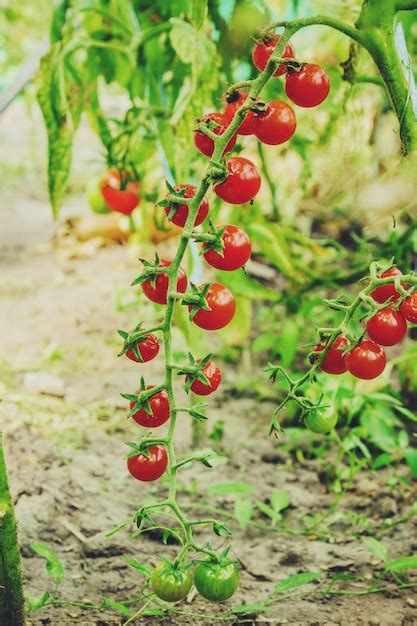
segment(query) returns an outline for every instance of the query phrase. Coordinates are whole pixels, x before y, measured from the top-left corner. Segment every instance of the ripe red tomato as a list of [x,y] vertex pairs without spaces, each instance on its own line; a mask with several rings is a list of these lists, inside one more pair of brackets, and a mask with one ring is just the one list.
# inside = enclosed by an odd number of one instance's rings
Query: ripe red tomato
[[[210,137],[199,131],[195,131],[194,136],[194,141],[195,145],[200,152],[207,156],[212,156],[214,149],[214,142]],[[211,120],[220,126],[216,128],[212,130],[216,135],[220,135],[224,133],[229,124],[229,120],[221,113],[212,113],[203,117],[201,121],[206,121]],[[236,144],[236,135],[233,135],[229,141],[224,152],[230,152]]]
[[168,463],[168,457],[166,449],[161,445],[158,444],[148,449],[149,458],[142,454],[131,457],[127,459],[127,464],[128,470],[133,477],[138,480],[148,482],[156,480],[160,478],[166,470]]
[[[343,350],[350,344],[344,335],[340,334],[335,340],[329,350],[320,366],[320,369],[325,372],[331,374],[341,374],[347,371],[347,368],[343,354]],[[314,347],[314,352],[320,352],[324,350],[327,343],[327,340],[325,345],[318,345]],[[317,356],[316,359],[320,357]]]
[[[197,379],[193,381],[190,388],[192,392],[198,395],[208,395],[215,391],[219,386],[222,379],[222,375],[220,370],[212,360],[209,360],[205,366],[202,371],[210,383],[208,385],[204,383]],[[201,361],[201,359],[197,359],[197,363]],[[186,379],[187,381],[189,377],[187,375]]]
[[[172,208],[175,208],[175,212],[170,220],[176,225],[180,227],[184,227],[188,216],[189,207],[185,204],[175,204],[171,206],[165,207],[165,212],[168,217]],[[207,199],[203,198],[198,211],[194,224],[194,226],[200,225],[206,218],[208,214],[209,206]],[[179,192],[185,189],[184,198],[194,198],[196,191],[196,187],[188,184],[180,184],[175,186],[175,191]]]
[[326,99],[330,90],[330,80],[325,70],[319,66],[314,64],[304,64],[299,71],[292,71],[287,74],[285,88],[287,96],[296,104],[301,107],[313,107],[318,105]]
[[[167,273],[157,274],[155,281],[148,280],[144,281],[141,285],[144,293],[147,298],[152,301],[159,304],[167,304],[167,296],[169,284],[169,279]],[[177,284],[176,288],[178,293],[184,293],[186,290],[188,282],[184,271],[181,267],[178,274]],[[168,267],[172,264],[169,260],[162,259],[160,262],[160,267]]]
[[230,157],[227,161],[228,176],[224,181],[214,186],[215,193],[223,200],[232,204],[242,204],[251,200],[255,197],[261,186],[261,179],[259,171],[251,161],[242,157]]
[[[371,297],[377,302],[382,304],[391,298],[391,301],[397,301],[400,297],[400,295],[393,284],[387,284],[376,287],[371,293]],[[390,269],[383,272],[380,277],[382,278],[386,278],[394,276],[402,275],[402,271],[395,267],[390,268]]]
[[391,346],[400,342],[404,337],[407,331],[407,323],[402,314],[394,309],[390,306],[387,307],[377,312],[367,323],[367,332],[370,338],[377,343],[384,346]]
[[136,356],[133,348],[129,348],[126,353],[126,356],[130,359],[136,362],[146,362],[151,360],[156,357],[159,352],[159,342],[156,336],[152,333],[140,339],[137,343],[137,350],[139,354],[139,358]]
[[121,189],[122,183],[126,176],[124,172],[120,173],[116,168],[111,168],[104,179],[101,183],[101,192],[108,207],[114,211],[119,212],[126,215],[130,215],[140,202],[139,191],[140,185],[140,181],[131,181],[127,182],[125,189]]
[[[270,39],[257,41],[252,51],[252,57],[254,65],[261,71],[265,68],[281,37],[280,35],[273,35]],[[288,42],[286,45],[282,54],[282,58],[295,58],[296,54],[295,49],[292,43]],[[287,70],[285,64],[279,65],[273,75],[277,76],[285,74]]]
[[384,351],[378,344],[371,340],[362,340],[358,345],[353,348],[350,352],[346,353],[345,360],[347,368],[355,377],[367,380],[376,378],[384,371],[386,363],[386,356]]
[[254,133],[259,140],[268,145],[277,145],[288,141],[294,133],[296,128],[297,122],[295,114],[291,106],[284,102],[279,100],[275,100],[268,103],[266,111],[255,115],[253,123]]
[[[160,426],[167,422],[170,417],[170,406],[167,392],[163,390],[158,393],[153,395],[149,400],[152,413],[150,414],[146,413],[145,409],[142,408],[132,415],[132,419],[141,426],[148,428],[155,428]],[[134,408],[135,404],[132,400],[129,405],[131,410]],[[151,389],[155,386],[151,385],[146,388]],[[135,393],[140,394],[139,389]]]
[[211,266],[217,269],[227,271],[234,271],[244,266],[250,257],[251,253],[251,243],[247,234],[241,229],[232,225],[227,225],[222,236],[224,246],[222,252],[217,252],[212,248],[205,247],[204,258]]
[[[236,306],[235,300],[231,291],[226,287],[214,281],[210,286],[206,296],[206,300],[210,310],[199,309],[193,317],[192,321],[198,326],[207,330],[217,330],[222,328],[229,324],[235,314]],[[192,311],[192,305],[189,305],[189,310]],[[200,285],[201,290],[205,285]]]
[[407,321],[417,324],[417,289],[409,297],[404,300],[400,306],[400,311],[401,313]]
[[[226,104],[223,113],[227,119],[229,124],[232,120],[236,112],[244,103],[248,97],[248,93],[240,93],[237,99]],[[250,135],[254,133],[253,123],[254,119],[254,115],[253,112],[249,111],[239,127],[236,134],[243,135]]]

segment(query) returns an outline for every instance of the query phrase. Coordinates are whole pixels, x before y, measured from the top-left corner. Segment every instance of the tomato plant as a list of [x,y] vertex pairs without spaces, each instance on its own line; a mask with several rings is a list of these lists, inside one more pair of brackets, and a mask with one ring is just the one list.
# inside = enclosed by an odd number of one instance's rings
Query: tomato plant
[[400,312],[406,320],[412,323],[417,324],[417,292],[415,291],[401,303],[400,308]]
[[190,390],[197,395],[208,395],[216,391],[220,384],[222,379],[222,375],[220,370],[212,359],[204,363],[199,358],[196,363],[202,363],[203,367],[198,371],[197,375],[192,377],[188,375],[186,379],[189,384],[190,382]]
[[128,175],[124,172],[120,173],[117,169],[112,168],[101,182],[100,185],[102,195],[107,206],[112,210],[129,216],[135,208],[139,205],[140,201],[139,191],[140,187],[140,181],[128,180]]

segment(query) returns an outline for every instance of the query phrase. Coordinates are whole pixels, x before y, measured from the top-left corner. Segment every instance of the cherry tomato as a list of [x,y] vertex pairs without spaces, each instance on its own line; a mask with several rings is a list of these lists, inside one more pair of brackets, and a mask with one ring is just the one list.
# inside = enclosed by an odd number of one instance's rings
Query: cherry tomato
[[[227,118],[229,125],[232,120],[237,110],[241,107],[248,97],[248,93],[240,93],[237,99],[227,103],[224,109],[223,114]],[[254,115],[253,112],[249,111],[239,127],[236,134],[243,135],[250,135],[254,133],[253,123],[254,119]]]
[[314,64],[304,64],[299,71],[292,71],[287,74],[285,88],[287,96],[297,105],[303,107],[313,107],[318,105],[326,99],[330,90],[330,80],[325,70],[319,66]]
[[[175,212],[169,221],[180,227],[184,227],[188,216],[189,208],[186,204],[175,204],[165,208],[166,215],[169,216],[172,208],[175,208]],[[209,206],[207,199],[203,198],[198,211],[197,215],[195,219],[194,226],[200,225],[206,218],[208,214]],[[196,187],[188,184],[180,184],[175,186],[175,191],[179,192],[185,189],[184,198],[194,198],[196,191]]]
[[136,355],[133,348],[129,348],[126,353],[126,356],[130,359],[136,362],[146,362],[151,360],[156,357],[159,352],[159,342],[156,336],[152,333],[140,339],[137,343],[137,350],[139,354],[139,359]]
[[367,380],[376,378],[384,371],[386,363],[386,356],[384,351],[378,344],[371,340],[362,340],[358,345],[353,348],[350,352],[346,353],[345,360],[347,368],[355,377]]
[[[257,41],[252,51],[252,57],[254,65],[261,71],[265,68],[281,37],[280,35],[273,35],[272,37],[266,40],[261,40]],[[296,54],[295,49],[292,43],[289,41],[286,45],[282,54],[282,58],[295,58]],[[273,75],[277,76],[285,74],[287,70],[285,64],[279,65]]]
[[[200,152],[207,156],[212,156],[214,149],[214,143],[212,139],[200,131],[195,131],[194,136],[194,141],[195,145]],[[216,135],[220,135],[224,133],[229,124],[229,120],[221,113],[212,113],[203,117],[201,121],[206,121],[210,120],[218,124],[218,127],[212,130]],[[230,152],[236,144],[236,135],[233,135],[229,141],[224,152]]]
[[[215,391],[219,386],[221,382],[222,378],[221,371],[212,360],[209,360],[205,366],[202,371],[210,383],[208,385],[202,382],[198,379],[194,380],[190,388],[196,395],[208,395]],[[198,358],[197,363],[202,360]],[[188,380],[188,375],[185,379]]]
[[367,321],[367,332],[370,338],[377,343],[384,346],[391,346],[400,342],[404,337],[407,331],[407,323],[402,314],[394,309],[390,306],[378,311]]
[[[391,301],[397,301],[400,297],[400,295],[395,288],[394,284],[388,284],[384,285],[377,286],[371,293],[371,297],[377,302],[382,304],[391,298]],[[395,267],[390,268],[390,269],[383,272],[380,277],[385,278],[402,275],[402,271]]]
[[96,213],[103,214],[111,212],[104,199],[100,183],[96,178],[88,183],[86,192],[89,203],[92,210]]
[[[158,275],[154,281],[148,280],[144,281],[141,285],[144,293],[149,300],[159,304],[167,304],[167,296],[169,284],[169,279],[167,273],[163,273]],[[184,270],[180,268],[178,275],[176,290],[180,293],[184,293],[186,290],[188,282]],[[160,267],[168,267],[172,264],[169,260],[162,259],[160,262]]]
[[126,177],[124,173],[120,173],[117,169],[113,168],[107,174],[106,178],[101,182],[101,190],[105,201],[108,207],[114,211],[119,212],[126,215],[130,215],[140,202],[139,191],[140,185],[140,181],[130,181],[126,183],[125,189],[121,189],[122,180]]
[[[231,291],[226,287],[214,281],[210,286],[206,296],[206,299],[209,310],[199,309],[191,320],[198,326],[206,330],[217,330],[222,328],[229,324],[235,314],[236,306],[235,300]],[[192,311],[192,305],[189,305],[189,310]],[[203,284],[200,289],[204,287]]]
[[[163,389],[162,391],[153,395],[149,399],[149,401],[152,413],[150,414],[146,413],[145,409],[142,408],[132,415],[132,419],[141,426],[148,428],[155,428],[161,426],[169,420],[170,416],[170,406],[167,392]],[[131,410],[134,408],[135,404],[132,400],[129,405]],[[151,385],[146,388],[151,389],[155,386]],[[139,395],[139,389],[135,392]]]
[[258,170],[254,164],[248,159],[241,157],[231,157],[226,162],[228,173],[226,180],[214,186],[215,193],[223,200],[232,204],[242,204],[251,200],[255,197],[261,186],[261,178]]
[[250,257],[251,253],[251,243],[247,234],[241,229],[232,225],[227,225],[224,230],[222,237],[224,247],[221,252],[217,252],[212,248],[205,248],[204,257],[208,264],[219,270],[232,271],[236,270],[244,266]]
[[159,598],[167,602],[176,602],[186,597],[191,588],[192,582],[192,577],[187,569],[175,567],[173,564],[164,562],[154,569],[151,575],[151,584],[154,592]]
[[131,457],[127,459],[127,464],[128,470],[133,477],[141,481],[148,482],[156,480],[160,478],[166,470],[168,463],[168,457],[166,449],[161,445],[158,444],[148,449],[149,458],[142,454]]
[[231,597],[237,589],[239,584],[239,572],[235,564],[231,563],[224,564],[207,561],[205,562],[200,562],[195,569],[194,574],[194,582],[195,586],[201,595],[209,601],[218,602],[224,601]]
[[[330,348],[320,366],[320,369],[325,372],[331,374],[341,374],[347,371],[347,368],[343,354],[343,350],[350,344],[344,335],[340,334],[337,337]],[[314,352],[320,352],[324,350],[327,343],[326,341],[325,345],[318,345],[314,347]]]
[[312,432],[318,434],[326,434],[333,430],[337,423],[337,414],[335,413],[333,408],[329,407],[328,409],[323,409],[308,413],[307,417],[305,419],[305,423],[308,429]]
[[288,141],[294,133],[296,128],[297,123],[295,114],[291,106],[284,102],[279,100],[275,100],[268,103],[266,111],[255,115],[253,123],[254,133],[259,140],[268,145],[277,145]]
[[404,300],[400,306],[400,311],[401,313],[407,321],[417,324],[417,289],[409,297]]

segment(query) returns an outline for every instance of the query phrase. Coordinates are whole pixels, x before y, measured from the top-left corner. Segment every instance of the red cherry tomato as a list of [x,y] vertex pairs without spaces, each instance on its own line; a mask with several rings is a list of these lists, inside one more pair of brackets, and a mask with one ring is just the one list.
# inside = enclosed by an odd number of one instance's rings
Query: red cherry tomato
[[[400,295],[393,284],[387,284],[376,287],[371,293],[371,297],[377,302],[382,304],[391,298],[391,301],[397,301],[400,297]],[[402,275],[402,271],[395,267],[393,267],[388,270],[383,272],[380,277],[385,278]]]
[[228,173],[226,180],[214,186],[215,193],[223,200],[232,204],[242,204],[251,200],[255,197],[261,186],[261,179],[259,171],[251,161],[242,157],[231,157],[226,162]]
[[[232,120],[237,110],[241,107],[248,97],[248,93],[241,93],[237,99],[226,104],[223,113],[227,119],[229,124]],[[236,134],[243,135],[250,135],[254,133],[253,123],[254,119],[254,115],[253,112],[249,111],[239,127]]]
[[[259,40],[255,45],[252,51],[252,57],[254,65],[261,71],[265,68],[281,37],[280,35],[274,35],[267,41]],[[286,45],[282,54],[282,58],[295,58],[296,54],[295,49],[292,43],[288,42]],[[285,64],[279,65],[273,75],[277,76],[285,74],[287,70]]]
[[406,298],[400,306],[400,311],[406,320],[412,323],[417,324],[417,291],[415,291],[407,298]]
[[306,64],[298,71],[294,71],[287,74],[285,88],[287,96],[297,105],[303,107],[313,107],[318,105],[324,101],[328,95],[330,90],[330,80],[325,70],[319,66],[314,64]]
[[137,347],[140,357],[139,359],[135,354],[133,348],[129,348],[126,353],[126,356],[130,359],[136,362],[146,362],[151,360],[156,357],[159,352],[159,342],[156,336],[152,333],[140,339],[137,343]]
[[[235,314],[236,306],[235,300],[231,291],[226,287],[214,281],[210,286],[206,296],[206,300],[210,310],[199,309],[193,317],[193,322],[201,328],[208,330],[217,330],[222,328],[229,324]],[[192,305],[190,305],[188,310],[192,311]],[[204,285],[199,288],[204,287]]]
[[[146,413],[145,409],[142,408],[132,415],[133,420],[140,425],[147,428],[154,428],[163,425],[170,417],[170,408],[168,396],[166,391],[162,389],[162,391],[152,396],[149,400],[152,413],[150,414]],[[135,405],[133,401],[130,404],[130,409],[133,409]],[[153,388],[155,386],[147,386],[148,390]],[[136,391],[137,395],[140,391]]]
[[384,351],[378,344],[371,340],[362,340],[358,345],[353,348],[350,352],[346,353],[345,360],[347,368],[355,377],[367,380],[376,378],[384,371],[386,363],[386,356]]
[[[170,220],[176,225],[180,227],[184,227],[188,216],[189,207],[185,204],[175,204],[164,209],[166,214],[168,217],[173,207],[175,208],[175,212]],[[209,206],[207,199],[203,198],[198,211],[197,215],[195,219],[194,226],[200,225],[206,218],[208,214]],[[196,187],[188,184],[180,184],[175,186],[175,191],[179,192],[185,189],[184,198],[194,198],[196,191]]]
[[259,140],[266,144],[273,145],[277,145],[286,142],[291,138],[295,131],[297,123],[295,114],[291,106],[284,102],[279,100],[275,100],[268,103],[265,113],[257,113],[254,117],[253,125],[254,133]]
[[[191,386],[191,391],[197,395],[208,395],[215,391],[219,386],[221,382],[222,378],[221,371],[211,359],[205,366],[202,371],[210,383],[208,385],[198,380],[199,379],[194,380]],[[198,359],[197,362],[201,362],[201,359]],[[188,375],[186,379],[188,380]]]
[[121,189],[121,184],[125,177],[125,173],[121,173],[113,167],[107,174],[105,178],[101,183],[101,191],[107,206],[115,212],[119,212],[126,215],[130,215],[140,202],[139,191],[140,185],[140,181],[131,181],[127,182],[125,189]]
[[149,458],[142,454],[141,454],[128,458],[127,463],[128,470],[132,476],[138,480],[148,482],[156,480],[162,476],[166,469],[168,464],[168,457],[166,449],[161,445],[156,445],[148,449]]
[[[167,273],[158,274],[154,281],[148,280],[144,281],[141,285],[144,293],[147,298],[152,301],[159,304],[167,304],[167,296],[169,283],[169,279]],[[188,281],[184,270],[180,268],[178,275],[176,290],[180,293],[184,293],[186,290]],[[160,267],[168,267],[172,264],[169,260],[162,259],[160,262]]]
[[374,316],[367,321],[367,332],[370,338],[377,343],[384,346],[391,346],[400,342],[404,337],[407,331],[407,322],[401,313],[389,306],[381,310],[376,312]]
[[236,270],[244,266],[250,257],[251,253],[251,243],[247,234],[241,229],[232,225],[227,225],[222,236],[222,240],[224,245],[222,252],[217,252],[212,248],[205,248],[204,257],[208,264],[219,270],[232,271]]
[[[343,354],[343,350],[350,344],[344,335],[340,334],[333,343],[320,366],[320,369],[325,372],[331,374],[341,374],[347,371],[347,368]],[[325,345],[318,345],[314,347],[314,352],[320,352],[325,349]],[[316,359],[320,357],[317,356]]]
[[[194,136],[194,143],[198,150],[207,156],[212,156],[214,149],[214,143],[212,139],[200,131],[195,131]],[[220,135],[224,133],[229,124],[229,120],[221,113],[212,113],[203,117],[201,121],[206,121],[210,120],[218,124],[218,127],[212,130],[216,135]],[[229,141],[224,152],[230,152],[236,144],[236,135],[233,135]]]

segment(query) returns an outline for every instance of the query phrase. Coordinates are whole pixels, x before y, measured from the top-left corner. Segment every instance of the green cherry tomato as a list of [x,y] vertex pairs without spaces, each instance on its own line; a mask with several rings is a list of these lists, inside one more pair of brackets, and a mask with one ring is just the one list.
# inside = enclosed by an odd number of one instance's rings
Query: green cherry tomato
[[337,421],[337,415],[332,408],[323,410],[319,410],[309,413],[305,419],[305,423],[308,429],[314,433],[319,434],[327,434],[336,427]]
[[225,564],[206,561],[197,565],[194,574],[194,584],[201,595],[208,600],[214,602],[221,602],[226,600],[232,596],[238,588],[240,575],[237,567],[231,562]]
[[88,184],[86,192],[88,201],[92,210],[96,213],[103,214],[111,212],[104,199],[102,192],[101,193],[100,181],[96,179],[92,179]]
[[176,567],[171,563],[164,562],[155,568],[151,575],[151,583],[153,590],[158,597],[163,600],[169,602],[176,602],[186,597],[192,585],[192,577],[188,570],[182,568]]

